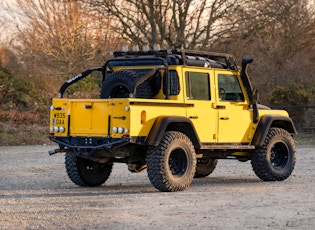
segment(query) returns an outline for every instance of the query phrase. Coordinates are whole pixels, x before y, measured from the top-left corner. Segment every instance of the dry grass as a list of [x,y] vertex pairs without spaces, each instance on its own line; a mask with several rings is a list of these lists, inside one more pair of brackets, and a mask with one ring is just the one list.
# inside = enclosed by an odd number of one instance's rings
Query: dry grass
[[29,145],[38,145],[47,144],[51,143],[48,137],[49,127],[45,127],[37,125],[30,125],[18,124],[20,125],[9,123],[0,123],[0,145],[2,146],[6,146]]
[[315,145],[315,133],[314,131],[311,131],[307,132],[298,132],[298,136],[297,134],[294,138],[296,142],[297,145]]

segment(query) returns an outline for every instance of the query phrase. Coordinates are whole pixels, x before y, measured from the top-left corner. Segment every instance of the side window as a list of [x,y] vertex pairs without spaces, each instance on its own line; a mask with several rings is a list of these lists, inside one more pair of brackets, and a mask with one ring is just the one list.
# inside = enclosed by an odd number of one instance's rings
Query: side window
[[[180,92],[179,78],[177,72],[173,70],[170,70],[169,73],[168,77],[169,79],[169,86],[170,90],[169,95],[178,95]],[[166,79],[164,76],[163,81],[163,93],[166,94]]]
[[244,96],[242,92],[241,87],[239,83],[238,79],[236,75],[223,74],[219,74],[218,76],[218,80],[219,96],[220,101],[244,101]]
[[210,88],[209,75],[208,73],[190,72],[185,72],[186,92],[187,99],[194,100],[210,100]]

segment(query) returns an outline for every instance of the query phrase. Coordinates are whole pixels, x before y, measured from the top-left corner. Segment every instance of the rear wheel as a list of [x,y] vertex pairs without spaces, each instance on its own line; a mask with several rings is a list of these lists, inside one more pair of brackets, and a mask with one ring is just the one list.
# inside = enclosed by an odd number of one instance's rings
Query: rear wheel
[[112,163],[100,163],[91,161],[83,158],[79,158],[73,154],[66,153],[65,158],[65,163],[66,169],[68,176],[73,183],[80,186],[90,186],[88,187],[98,186],[102,185],[109,177],[112,170]]
[[296,150],[293,138],[291,136],[286,130],[279,128],[271,128],[268,133],[263,145],[255,150],[252,154],[251,159],[251,163],[254,171],[257,176],[261,179],[265,181],[279,181],[284,180],[290,176],[294,168],[296,160]]
[[198,159],[196,169],[195,176],[193,177],[198,178],[205,177],[211,174],[214,170],[215,169],[218,162],[218,159],[215,159],[211,158],[209,159]]
[[188,187],[191,183],[193,179],[195,173],[196,167],[196,156],[193,144],[188,137],[184,134],[179,132],[170,131],[165,133],[159,145],[156,147],[148,151],[147,160],[147,170],[148,176],[153,186],[161,191],[168,192],[181,191]]

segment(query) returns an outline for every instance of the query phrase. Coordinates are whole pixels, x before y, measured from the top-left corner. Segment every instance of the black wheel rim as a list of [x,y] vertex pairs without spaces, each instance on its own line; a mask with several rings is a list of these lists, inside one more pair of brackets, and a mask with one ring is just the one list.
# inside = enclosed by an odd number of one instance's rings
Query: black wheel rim
[[169,165],[171,172],[174,176],[178,176],[178,177],[182,176],[185,172],[187,168],[187,157],[185,153],[186,152],[181,149],[174,149],[170,155],[169,160]]
[[272,166],[276,169],[280,169],[284,168],[287,164],[289,159],[289,151],[288,146],[284,143],[276,143],[272,148],[270,158]]

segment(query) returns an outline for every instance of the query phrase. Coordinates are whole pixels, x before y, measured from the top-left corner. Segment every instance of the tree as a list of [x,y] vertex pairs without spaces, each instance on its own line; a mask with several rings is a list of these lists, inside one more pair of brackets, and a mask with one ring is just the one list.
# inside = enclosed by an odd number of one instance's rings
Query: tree
[[232,32],[238,29],[239,22],[237,17],[232,16],[238,13],[241,2],[244,6],[247,1],[242,0],[189,0],[185,1],[179,0],[121,0],[117,1],[109,0],[82,0],[88,2],[98,13],[113,17],[120,25],[119,30],[123,37],[139,45],[146,44],[152,45],[157,43],[169,48],[186,48],[195,49],[193,48],[205,49],[211,47],[222,39],[229,37]]
[[91,66],[98,65],[102,62],[107,54],[109,54],[109,49],[116,46],[119,42],[116,38],[117,34],[112,31],[109,24],[111,19],[97,17],[97,15],[89,13],[78,1],[72,0],[65,1],[35,0],[16,0],[23,15],[23,24],[19,26],[18,36],[19,42],[18,46],[24,62],[37,73],[32,72],[32,75],[51,76],[55,77],[59,76],[62,80],[73,76]]
[[[230,37],[219,43],[214,48],[221,51],[234,53],[239,61],[243,55],[250,54],[254,57],[254,62],[249,69],[254,87],[258,88],[260,92],[262,103],[270,104],[271,92],[278,86],[286,86],[296,82],[304,82],[311,85],[315,80],[315,69],[313,63],[315,56],[315,14],[314,7],[311,7],[308,0],[295,0],[291,1],[285,0],[274,1],[270,0],[253,0],[246,7],[242,7],[242,11],[235,15],[242,23],[238,31],[234,31]],[[315,102],[313,95],[313,103]]]

